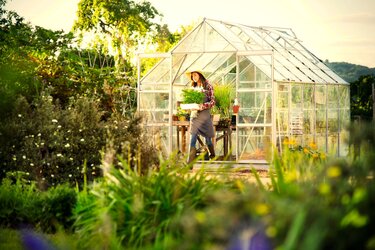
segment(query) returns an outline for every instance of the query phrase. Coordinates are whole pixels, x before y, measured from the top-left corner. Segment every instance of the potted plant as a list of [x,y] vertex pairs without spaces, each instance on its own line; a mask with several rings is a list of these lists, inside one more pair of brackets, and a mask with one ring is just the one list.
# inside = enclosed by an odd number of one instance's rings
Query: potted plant
[[191,110],[191,112],[190,117],[193,118],[197,116],[197,112],[200,103],[201,105],[204,101],[205,95],[204,91],[202,87],[198,87],[194,88],[182,89],[182,96],[183,100],[181,105],[180,106],[182,110]]
[[185,110],[180,107],[179,108],[178,106],[176,115],[178,118],[178,120],[182,121],[186,121],[189,115],[189,113]]
[[234,86],[229,84],[218,84],[214,86],[215,106],[212,113],[216,113],[220,114],[220,118],[219,125],[224,127],[228,126],[231,122],[230,110],[232,101],[235,93],[234,92]]

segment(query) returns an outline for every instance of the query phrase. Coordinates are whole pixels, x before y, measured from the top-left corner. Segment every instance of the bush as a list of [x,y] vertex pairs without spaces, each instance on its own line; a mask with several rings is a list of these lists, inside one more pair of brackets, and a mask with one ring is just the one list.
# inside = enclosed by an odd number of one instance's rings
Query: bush
[[3,179],[8,171],[22,171],[28,173],[29,179],[37,181],[42,189],[61,183],[69,182],[72,186],[76,183],[82,184],[84,173],[89,181],[101,176],[100,164],[101,153],[110,142],[114,146],[116,153],[129,152],[133,157],[137,154],[145,155],[144,166],[149,166],[158,161],[156,149],[151,147],[139,125],[140,118],[128,120],[121,116],[113,116],[106,120],[102,120],[102,113],[94,100],[84,97],[72,99],[68,107],[63,110],[57,103],[53,103],[52,98],[44,94],[30,106],[24,98],[19,98],[13,110],[12,116],[0,123],[0,160],[3,166],[0,175]]
[[[72,224],[72,212],[77,200],[76,193],[73,189],[66,186],[58,186],[47,191],[43,192],[38,190],[34,184],[27,184],[21,178],[24,174],[17,173],[21,176],[14,176],[15,182],[8,178],[3,179],[3,181],[0,187],[0,202],[2,205],[0,208],[0,224],[2,227],[23,229],[24,228],[35,228],[47,233],[56,232],[57,228],[62,228],[66,230],[70,229]],[[12,173],[7,175],[11,177]]]
[[[179,219],[181,214],[186,210],[206,205],[204,200],[207,194],[219,187],[214,179],[206,180],[203,172],[190,175],[183,167],[183,163],[173,158],[162,163],[159,170],[149,171],[147,175],[142,175],[130,168],[126,161],[121,162],[123,167],[119,168],[112,167],[105,173],[103,181],[94,186],[89,195],[81,194],[77,205],[75,229],[83,245],[88,249],[100,249],[104,248],[119,249],[126,247],[143,249],[147,246],[161,244],[163,249],[168,245],[165,241],[167,234],[172,234],[179,238],[184,236],[180,231],[171,231],[173,222]],[[90,240],[95,238],[95,241]]]

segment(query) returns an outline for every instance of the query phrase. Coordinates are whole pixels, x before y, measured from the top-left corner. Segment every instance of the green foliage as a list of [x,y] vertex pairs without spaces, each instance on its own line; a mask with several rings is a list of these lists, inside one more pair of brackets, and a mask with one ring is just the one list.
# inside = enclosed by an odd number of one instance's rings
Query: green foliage
[[[162,162],[158,170],[151,171],[146,175],[142,175],[131,169],[126,161],[121,162],[122,167],[116,168],[110,166],[102,182],[95,185],[90,193],[80,197],[76,213],[77,219],[75,224],[77,233],[82,242],[87,248],[94,249],[108,248],[117,249],[121,247],[143,249],[156,244],[168,249],[168,244],[165,240],[167,235],[171,234],[179,238],[183,237],[180,231],[171,231],[171,224],[180,218],[181,213],[187,210],[206,205],[205,198],[211,191],[216,189],[217,185],[214,179],[206,180],[203,172],[189,174],[186,169],[182,168],[181,161],[171,158],[170,160]],[[95,238],[95,242],[89,240]]]
[[9,178],[3,179],[0,189],[0,201],[2,205],[0,209],[0,225],[3,227],[15,228],[30,227],[38,229],[47,232],[54,232],[60,227],[66,230],[71,228],[72,224],[72,213],[77,201],[76,194],[74,190],[66,186],[58,186],[45,192],[39,191],[33,183],[31,184],[27,183],[24,178],[26,174],[18,172],[8,174]]
[[81,0],[78,5],[77,19],[74,24],[73,29],[76,31],[89,32],[93,31],[95,33],[108,35],[111,39],[111,44],[104,44],[107,48],[112,47],[115,49],[115,54],[117,69],[120,69],[124,66],[129,67],[129,59],[137,46],[154,28],[159,26],[152,21],[159,16],[158,11],[152,6],[150,2],[146,1],[139,2],[130,0],[123,1],[123,0],[108,1],[102,0],[97,1]]
[[30,180],[38,181],[40,188],[67,182],[74,186],[76,182],[82,184],[84,175],[82,174],[84,163],[86,163],[86,175],[89,181],[101,176],[100,163],[101,159],[100,152],[111,142],[114,146],[115,153],[127,152],[131,155],[147,155],[142,162],[145,170],[154,163],[158,161],[157,152],[147,140],[147,136],[138,125],[140,120],[139,118],[128,120],[121,116],[113,116],[104,121],[102,114],[95,101],[89,98],[72,99],[67,108],[62,110],[59,105],[52,102],[52,97],[43,94],[40,99],[35,101],[31,107],[24,98],[20,98],[15,105],[11,116],[6,120],[0,122],[0,156],[2,167],[0,177],[4,177],[8,171],[15,171],[19,170],[28,173]]
[[187,89],[183,89],[182,92],[182,102],[187,104],[191,103],[195,103],[200,104],[204,102],[205,95],[203,91],[201,91],[198,89],[189,88]]
[[346,62],[331,62],[325,61],[326,64],[332,69],[341,77],[348,82],[351,83],[358,80],[361,76],[369,75],[371,76],[375,76],[375,68],[369,68],[365,66],[353,64]]
[[350,88],[351,103],[350,101],[351,109],[351,116],[354,117],[359,116],[363,119],[368,120],[372,120],[373,110],[372,89],[372,85],[375,85],[375,74],[372,76],[368,75],[359,77],[359,79],[351,83]]
[[235,87],[231,85],[225,84],[218,84],[214,86],[215,106],[217,108],[218,112],[222,117],[229,118],[231,113],[231,105],[234,99],[235,95]]

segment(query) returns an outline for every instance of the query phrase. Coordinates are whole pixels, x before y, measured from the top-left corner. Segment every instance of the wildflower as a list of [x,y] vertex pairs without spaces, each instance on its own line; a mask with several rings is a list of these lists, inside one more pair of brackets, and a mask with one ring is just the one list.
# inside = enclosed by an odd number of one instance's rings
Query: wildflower
[[206,216],[204,212],[196,212],[195,215],[196,220],[200,223],[204,223],[206,220]]
[[276,236],[277,235],[277,231],[276,227],[272,226],[271,226],[267,228],[266,231],[266,235],[272,238]]
[[56,119],[52,119],[52,123],[58,123],[58,120]]
[[51,174],[51,177],[54,178],[54,174]]
[[34,164],[32,163],[30,163],[30,166],[34,166]]
[[70,144],[68,143],[64,146],[67,148],[71,147],[70,146]]
[[16,156],[13,156],[12,160],[13,158],[13,161],[15,161],[17,160]]
[[331,190],[330,186],[326,183],[323,183],[319,185],[319,192],[323,195],[327,195],[329,194]]
[[22,115],[23,114],[18,114],[18,118],[19,116],[21,119]]
[[59,167],[57,164],[56,166],[57,170]]
[[313,142],[312,141],[309,145],[310,148],[314,150],[318,149],[317,148],[317,145]]
[[309,150],[305,147],[304,146],[303,151],[306,155],[307,154],[309,153]]
[[24,155],[21,157],[24,159],[26,159],[26,156]]
[[83,137],[82,139],[79,140],[82,142],[84,142],[85,141]]
[[61,127],[61,125],[59,125],[56,127],[60,129]]
[[73,158],[71,157],[68,159],[71,161],[73,161]]
[[257,214],[260,215],[265,215],[269,213],[269,206],[267,204],[261,203],[259,204],[257,204],[255,208]]
[[337,166],[330,166],[327,170],[327,176],[331,178],[335,178],[340,176],[341,174],[341,169]]
[[62,155],[63,154],[59,153],[58,152],[57,157],[62,157]]
[[69,174],[69,178],[73,177],[72,176],[72,174]]
[[39,134],[36,136],[40,137],[41,135],[41,133],[37,133]]

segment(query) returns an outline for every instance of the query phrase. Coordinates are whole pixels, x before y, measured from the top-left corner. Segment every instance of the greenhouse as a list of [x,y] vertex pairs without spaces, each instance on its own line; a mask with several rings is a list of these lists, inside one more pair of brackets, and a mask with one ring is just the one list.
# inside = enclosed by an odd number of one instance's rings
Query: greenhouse
[[[350,118],[349,84],[327,67],[325,63],[304,47],[291,29],[274,27],[257,27],[208,19],[204,20],[190,32],[174,47],[167,53],[141,53],[138,57],[138,112],[145,116],[144,125],[153,137],[153,143],[166,155],[176,152],[186,153],[189,145],[189,121],[182,121],[175,119],[178,113],[182,90],[190,86],[190,79],[186,78],[185,71],[201,70],[213,86],[218,107],[212,109],[212,114],[217,114],[221,117],[214,122],[216,134],[215,147],[219,160],[229,160],[237,162],[261,162],[266,160],[267,155],[274,150],[282,151],[285,144],[291,147],[309,147],[329,154],[346,155],[348,150],[345,140],[348,135],[345,128]],[[238,112],[233,109],[234,99],[238,101],[239,108]],[[154,62],[154,67],[146,71],[142,68]]]

